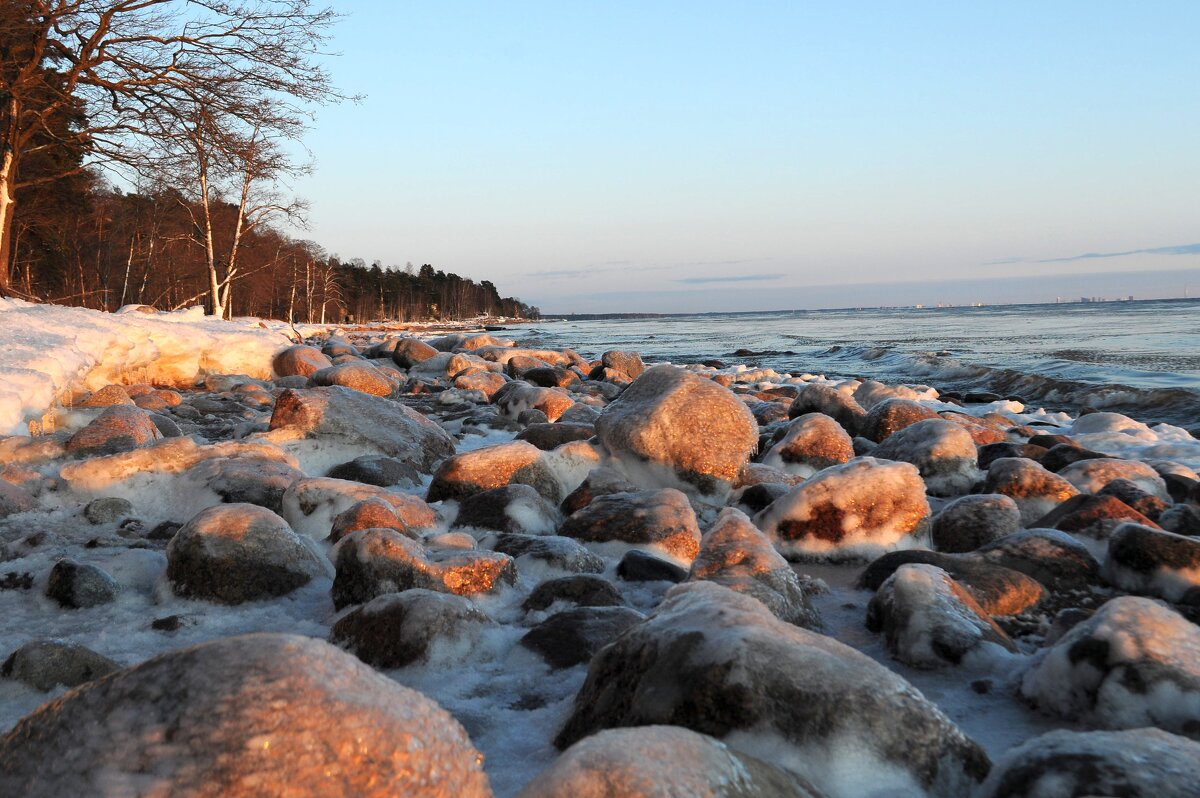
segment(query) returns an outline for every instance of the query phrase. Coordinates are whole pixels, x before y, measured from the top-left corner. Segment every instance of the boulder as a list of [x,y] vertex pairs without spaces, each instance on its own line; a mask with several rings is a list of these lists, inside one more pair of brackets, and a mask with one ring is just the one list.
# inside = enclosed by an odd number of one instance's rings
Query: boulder
[[60,685],[68,688],[76,686],[118,670],[122,667],[112,660],[82,645],[52,640],[34,640],[24,644],[11,654],[0,667],[0,676],[22,682],[42,692],[47,692]]
[[955,496],[968,492],[977,479],[977,450],[971,435],[962,427],[941,418],[931,418],[914,422],[891,433],[871,452],[872,456],[880,459],[907,462],[917,466],[930,494],[937,496]]
[[596,433],[593,426],[589,424],[560,423],[550,423],[530,424],[516,436],[516,440],[527,441],[543,451],[550,451],[565,443],[576,441],[588,440]]
[[644,371],[596,420],[596,430],[603,447],[619,462],[622,471],[645,486],[677,487],[703,497],[723,500],[757,446],[758,426],[749,410],[732,392],[696,374],[664,364]]
[[1196,798],[1200,793],[1196,788],[1195,775],[1200,764],[1200,743],[1156,729],[1146,728],[1137,730],[1078,732],[1060,729],[1037,736],[1009,749],[996,764],[975,798],[1075,798],[1079,796],[1119,796],[1123,798]]
[[590,471],[578,487],[567,496],[561,503],[561,509],[568,515],[581,509],[591,502],[596,497],[615,493],[636,492],[638,488],[621,474],[613,469],[605,467],[599,467]]
[[[391,529],[419,540],[419,533],[412,529],[394,505],[381,498],[368,498],[353,505],[334,516],[327,541],[335,543],[353,532],[368,529]],[[431,508],[429,508],[430,522],[424,526],[431,527],[437,522]]]
[[894,433],[920,421],[939,418],[936,412],[914,400],[894,397],[886,399],[871,407],[863,421],[860,434],[871,441],[881,443]]
[[1176,504],[1163,512],[1159,517],[1159,525],[1165,530],[1178,534],[1195,538],[1200,536],[1200,507],[1186,504]]
[[602,573],[605,568],[604,560],[576,541],[566,537],[517,534],[501,534],[491,544],[494,550],[512,557],[519,562],[523,573],[527,564],[537,563],[552,568],[572,573]]
[[1029,529],[1007,536],[977,549],[973,554],[979,560],[1002,566],[1028,575],[1053,592],[1088,589],[1100,585],[1100,564],[1086,546],[1068,534],[1056,530],[1040,529]]
[[555,534],[560,518],[557,509],[546,501],[533,487],[523,484],[511,484],[473,494],[463,499],[453,526],[459,528],[465,527],[511,533],[542,534]]
[[980,494],[960,497],[947,505],[934,517],[932,528],[932,542],[938,551],[953,553],[972,551],[984,545],[1020,530],[1020,511],[1015,502],[1008,496],[1001,494]]
[[445,460],[435,473],[427,493],[427,501],[461,500],[480,492],[513,484],[529,485],[550,502],[557,503],[562,498],[559,483],[545,461],[541,450],[521,440],[482,448],[460,454]]
[[1023,458],[999,458],[989,466],[983,489],[985,493],[1000,493],[1008,496],[1015,501],[1020,511],[1022,526],[1029,526],[1065,501],[1078,494],[1078,489],[1064,478],[1049,471],[1034,461]]
[[848,433],[832,418],[821,413],[810,413],[795,418],[789,425],[786,433],[762,458],[762,464],[776,468],[786,473],[806,477],[831,466],[843,464],[854,457],[853,443]]
[[686,496],[679,490],[669,489],[609,494],[597,497],[566,519],[559,530],[559,534],[587,542],[619,542],[656,548],[677,559],[690,563],[698,551],[701,535],[695,514]]
[[329,641],[347,648],[365,662],[377,668],[386,669],[399,668],[428,659],[434,646],[465,647],[477,642],[483,629],[496,624],[466,597],[416,588],[402,592],[381,595],[347,613],[333,624]]
[[119,583],[104,570],[90,563],[79,563],[69,559],[61,559],[50,570],[46,591],[47,597],[56,600],[63,608],[74,609],[89,608],[112,602],[116,599],[121,589]]
[[1142,462],[1109,458],[1097,458],[1078,461],[1066,466],[1058,471],[1059,476],[1065,478],[1081,492],[1088,493],[1098,493],[1114,479],[1127,479],[1142,490],[1164,501],[1171,502],[1170,496],[1162,477],[1150,466]]
[[960,663],[965,657],[987,643],[998,645],[1012,652],[1016,651],[1015,645],[968,592],[939,567],[923,564],[905,564],[896,570],[881,586],[868,606],[867,627],[873,631],[884,633],[888,648],[894,658],[912,667],[931,668]]
[[746,754],[734,751],[716,739],[676,726],[646,726],[637,728],[605,730],[575,743],[520,792],[518,798],[717,798],[821,798],[821,794],[799,776]]
[[662,581],[674,583],[684,582],[689,572],[674,562],[638,549],[634,549],[625,553],[618,564],[616,572],[618,577],[627,582],[655,582]]
[[1130,479],[1119,477],[1107,482],[1096,495],[1107,496],[1112,496],[1153,521],[1157,522],[1162,512],[1171,506],[1171,500],[1163,498],[1145,490],[1142,486]]
[[1052,646],[1042,651],[1023,677],[1020,694],[1041,711],[1093,727],[1115,729],[1140,729],[1149,725],[1193,737],[1200,736],[1200,628],[1158,601],[1125,595],[1108,601],[1090,618],[1076,625]]
[[455,377],[454,387],[461,390],[481,391],[490,401],[498,391],[506,385],[509,381],[504,375],[492,372],[476,372]]
[[674,587],[649,619],[633,627],[594,656],[570,717],[554,741],[561,750],[602,729],[670,723],[723,739],[732,746],[772,752],[772,760],[786,759],[790,769],[811,774],[813,785],[833,798],[923,791],[925,795],[962,798],[986,776],[990,764],[984,751],[902,678],[862,654],[830,638],[776,619],[761,602],[703,580]]
[[285,349],[276,354],[273,360],[273,370],[279,377],[300,376],[309,377],[318,371],[331,367],[333,362],[316,347],[301,345],[296,345]]
[[339,386],[377,396],[387,397],[394,393],[398,387],[395,377],[390,379],[382,370],[366,362],[356,361],[333,366],[314,373],[311,378],[314,385],[324,387]]
[[98,408],[119,405],[131,405],[136,404],[124,386],[109,384],[88,395],[78,406],[85,408]]
[[589,661],[595,653],[646,617],[638,611],[622,606],[586,606],[557,613],[536,625],[519,640],[520,645],[537,653],[554,669],[568,668]]
[[1130,522],[1155,527],[1159,526],[1115,497],[1106,495],[1079,494],[1064,502],[1033,524],[1034,528],[1052,528],[1071,533],[1099,539],[1107,539],[1113,530],[1123,523]]
[[365,455],[334,467],[326,475],[327,477],[360,482],[380,487],[391,487],[396,485],[413,486],[420,484],[420,475],[411,464],[395,458],[381,455]]
[[399,366],[407,369],[426,361],[438,354],[438,350],[426,343],[414,338],[402,338],[396,342],[392,352],[393,361]]
[[1127,592],[1158,597],[1174,603],[1200,605],[1200,540],[1154,528],[1131,523],[1119,525],[1111,535],[1103,568],[1103,577],[1111,584]]
[[691,565],[688,577],[691,581],[702,580],[711,581],[760,600],[777,618],[809,629],[821,630],[820,616],[805,593],[798,577],[787,562],[772,546],[766,536],[755,527],[747,516],[738,510],[727,508],[721,512],[713,526],[701,539],[699,552]]
[[779,550],[787,557],[822,557],[848,559],[876,556],[883,551],[916,546],[927,529],[930,510],[925,494],[925,486],[915,465],[863,457],[825,470],[793,488],[755,516],[754,523],[768,535]]
[[[295,481],[285,492],[281,501],[281,514],[297,532],[315,539],[325,538],[332,533],[335,519],[361,502],[372,500],[383,502],[391,508],[395,520],[384,525],[398,528],[398,523],[411,530],[428,529],[438,525],[436,511],[418,497],[356,482],[327,478],[305,478]],[[363,508],[363,519],[384,517],[373,508]],[[342,520],[343,528],[348,527],[355,514],[351,513]]]
[[369,529],[352,533],[338,542],[329,554],[337,570],[331,593],[335,607],[340,609],[351,604],[361,604],[381,595],[419,588],[465,596],[495,590],[503,583],[514,584],[517,570],[510,556],[493,551],[425,547],[421,543],[390,529]]
[[163,437],[146,412],[132,405],[114,405],[107,408],[98,416],[68,439],[65,450],[70,454],[87,457],[120,453],[144,447]]
[[226,502],[255,504],[280,513],[284,494],[297,481],[304,478],[303,472],[288,463],[242,456],[228,457],[216,457],[205,460],[190,469],[188,473],[196,480],[206,485]]
[[816,412],[832,417],[836,421],[852,436],[858,435],[865,421],[866,412],[854,398],[829,386],[820,384],[808,384],[799,393],[790,405],[788,412],[790,417],[795,418],[811,413]]
[[584,607],[624,606],[625,602],[611,582],[603,578],[588,574],[580,574],[545,580],[536,586],[521,607],[528,612],[545,610],[557,602],[565,602]]
[[860,575],[859,585],[865,589],[878,590],[900,568],[908,564],[925,564],[944,571],[962,587],[988,616],[1006,616],[1018,614],[1039,603],[1047,592],[1038,581],[1019,571],[992,563],[970,554],[952,554],[915,549],[887,553],[873,561]]
[[557,388],[544,388],[520,381],[513,381],[506,384],[492,395],[491,401],[506,417],[516,419],[525,411],[538,410],[545,414],[547,421],[556,421],[569,408],[574,404],[574,399],[566,392]]
[[249,504],[236,503],[215,506],[202,511],[176,532],[168,545],[166,575],[175,593],[183,597],[204,599],[226,604],[234,604],[286,595],[325,572],[321,562],[280,516],[265,508]]
[[350,444],[365,446],[427,472],[437,461],[454,453],[454,441],[442,428],[421,414],[395,401],[338,386],[300,390],[287,389],[278,397],[270,423],[271,430],[287,429],[306,438],[337,439]]
[[100,525],[114,523],[133,514],[133,505],[126,499],[118,497],[103,497],[92,500],[84,508],[84,516],[91,524]]
[[601,356],[601,365],[606,368],[621,372],[631,380],[636,380],[647,369],[639,353],[635,352],[616,350],[607,350]]
[[0,739],[0,795],[51,798],[70,795],[170,795],[177,798],[284,798],[351,795],[361,798],[457,796],[479,798],[492,796],[480,757],[460,725],[431,699],[398,684],[323,641],[293,635],[259,634],[224,638],[168,653],[81,687],[27,716]]

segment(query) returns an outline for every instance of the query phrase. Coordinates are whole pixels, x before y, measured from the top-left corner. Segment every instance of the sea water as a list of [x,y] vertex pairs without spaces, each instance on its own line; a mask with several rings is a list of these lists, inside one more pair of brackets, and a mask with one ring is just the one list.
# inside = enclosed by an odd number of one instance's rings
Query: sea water
[[994,306],[809,310],[590,320],[544,321],[517,333],[523,345],[574,348],[588,358],[610,349],[636,350],[648,361],[743,363],[795,374],[807,373],[928,384],[942,391],[988,391],[1050,409],[1077,412],[1084,408],[1121,412],[1149,423],[1162,421],[1190,428],[1200,425],[1200,299]]

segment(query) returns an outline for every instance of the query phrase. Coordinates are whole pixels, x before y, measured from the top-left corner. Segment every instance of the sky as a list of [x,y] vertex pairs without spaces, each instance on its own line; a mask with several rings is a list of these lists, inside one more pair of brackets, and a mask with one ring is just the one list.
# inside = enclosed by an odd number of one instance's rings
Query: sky
[[334,254],[401,266],[410,261],[484,280],[549,312],[686,312],[949,302],[1054,301],[1057,295],[1179,295],[1200,290],[1200,2],[746,2],[402,2],[331,0],[346,17],[335,28],[329,65],[338,86],[365,99],[322,109],[307,140],[318,169],[296,187],[311,203],[309,236]]

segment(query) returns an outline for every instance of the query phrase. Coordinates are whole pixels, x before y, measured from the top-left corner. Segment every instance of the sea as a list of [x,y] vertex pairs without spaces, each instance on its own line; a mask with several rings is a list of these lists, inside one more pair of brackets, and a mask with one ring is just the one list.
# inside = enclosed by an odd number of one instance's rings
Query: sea
[[1049,410],[1076,413],[1086,408],[1123,413],[1146,423],[1164,422],[1195,430],[1200,426],[1200,298],[987,306],[871,308],[730,313],[585,320],[545,320],[515,333],[523,345],[574,349],[586,357],[597,357],[608,348],[639,351],[645,360],[684,363],[718,361],[727,366],[743,364],[789,373],[862,378],[929,385],[943,392],[989,392]]

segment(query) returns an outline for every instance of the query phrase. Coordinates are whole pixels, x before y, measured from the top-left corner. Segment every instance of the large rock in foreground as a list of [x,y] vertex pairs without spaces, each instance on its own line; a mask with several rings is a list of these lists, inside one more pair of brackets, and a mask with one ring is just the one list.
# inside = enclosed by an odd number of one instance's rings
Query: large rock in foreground
[[915,465],[862,457],[840,466],[828,468],[792,489],[756,515],[754,521],[786,556],[846,558],[877,556],[885,551],[916,546],[927,530],[930,509],[925,493],[925,486]]
[[237,503],[214,506],[201,512],[177,531],[167,547],[167,576],[177,594],[185,597],[206,599],[228,604],[282,596],[306,584],[324,571],[322,564],[283,519],[268,509],[250,504]]
[[650,726],[631,729],[606,730],[576,743],[522,790],[518,798],[714,798],[820,798],[820,794],[795,774],[731,749],[713,738],[676,726]]
[[287,429],[307,437],[338,438],[350,443],[365,445],[427,472],[437,461],[454,453],[454,440],[439,426],[421,414],[395,401],[339,386],[284,391],[277,400],[270,424],[272,430]]
[[676,487],[703,496],[723,500],[757,446],[758,426],[751,412],[732,392],[710,380],[672,366],[662,365],[646,370],[602,414],[595,424],[601,443],[618,460],[626,474],[649,486]]
[[697,582],[674,587],[653,615],[594,656],[570,718],[554,742],[562,749],[601,729],[659,724],[678,725],[722,739],[738,750],[773,761],[787,760],[789,768],[810,775],[815,787],[836,798],[876,794],[918,794],[961,798],[986,776],[990,763],[984,751],[901,677],[856,651],[832,639],[777,620],[760,602],[711,583]]
[[82,687],[39,708],[0,739],[0,795],[34,798],[69,796],[171,796],[175,798],[314,798],[336,794],[369,798],[458,796],[480,798],[492,795],[479,756],[461,726],[433,701],[374,672],[353,657],[322,641],[290,635],[258,634],[223,639],[171,652]]

